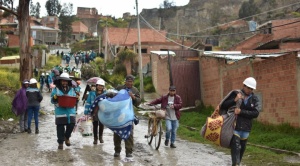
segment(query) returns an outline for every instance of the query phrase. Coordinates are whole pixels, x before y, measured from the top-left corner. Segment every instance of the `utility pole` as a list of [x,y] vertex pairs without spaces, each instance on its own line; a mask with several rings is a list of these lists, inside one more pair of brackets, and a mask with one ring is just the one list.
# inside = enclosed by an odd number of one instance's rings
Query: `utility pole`
[[107,25],[107,21],[106,19],[106,23],[105,34],[105,59],[104,57],[105,61],[105,68],[106,66],[108,53],[107,52],[107,46],[108,32]]
[[141,48],[140,33],[140,23],[138,11],[138,0],[136,0],[136,9],[137,21],[138,37],[138,47],[139,63],[139,69],[140,85],[140,92],[141,98],[143,101],[144,97],[144,89],[143,80],[142,65],[142,61]]
[[100,21],[101,23],[101,20],[99,20],[98,22],[97,20],[96,30],[99,40],[99,48],[98,53],[99,51],[99,57],[101,53],[101,35],[102,34],[98,33],[98,25]]

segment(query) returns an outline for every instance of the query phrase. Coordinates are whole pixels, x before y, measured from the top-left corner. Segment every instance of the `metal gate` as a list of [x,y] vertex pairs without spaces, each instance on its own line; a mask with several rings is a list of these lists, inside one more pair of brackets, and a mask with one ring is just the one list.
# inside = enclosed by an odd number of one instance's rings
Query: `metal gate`
[[200,84],[199,63],[198,52],[196,51],[177,50],[173,50],[176,54],[176,56],[170,58],[170,64],[171,68],[172,76],[170,76],[172,80],[170,80],[176,87],[177,94],[181,96],[183,104],[183,107],[194,106],[195,106],[195,101],[201,99]]

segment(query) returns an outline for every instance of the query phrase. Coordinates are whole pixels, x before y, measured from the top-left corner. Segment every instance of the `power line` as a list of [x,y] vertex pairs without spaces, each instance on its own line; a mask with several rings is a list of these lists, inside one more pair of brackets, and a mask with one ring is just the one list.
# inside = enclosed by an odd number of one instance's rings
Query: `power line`
[[[246,31],[234,33],[219,34],[217,35],[209,35],[195,36],[191,36],[189,37],[200,38],[216,37],[223,36],[228,36],[237,35],[249,33],[258,32],[262,30],[266,30],[266,29],[279,27],[287,25],[294,24],[300,22],[300,20],[296,21],[280,25],[276,26],[269,27],[265,28],[262,28],[258,30],[252,31]],[[155,28],[141,16],[143,20],[146,24],[149,27],[153,29]],[[180,36],[179,34],[178,36]]]
[[192,34],[193,34],[205,31],[211,29],[225,25],[229,24],[233,22],[242,20],[256,16],[257,16],[269,13],[270,12],[278,10],[292,6],[299,4],[300,4],[300,2],[296,2],[298,3],[294,3],[289,5],[284,6],[274,9],[270,10],[257,14],[246,17],[240,19],[234,20],[229,22],[214,26],[210,27],[207,28],[196,32],[188,33],[190,34],[188,35],[180,35],[172,33],[167,33],[167,34],[175,36],[188,37],[197,37],[199,36],[195,36],[189,35]]
[[[163,34],[161,33],[157,30],[148,22],[140,15],[140,16],[143,20],[146,25],[155,31],[160,35],[164,37],[168,40],[178,45],[192,50],[200,51],[202,50],[195,49],[181,44],[167,37]],[[288,23],[276,26],[269,27],[260,29],[261,30],[255,30],[258,31],[264,30],[266,29],[280,27],[288,25],[293,24],[300,22],[300,20],[297,20],[299,21],[295,21],[290,23]],[[245,32],[238,33],[222,34],[218,35],[202,36],[205,37],[220,36],[237,35],[244,33],[249,33],[251,32],[252,34],[252,31],[247,31]],[[294,27],[289,27],[292,28]]]

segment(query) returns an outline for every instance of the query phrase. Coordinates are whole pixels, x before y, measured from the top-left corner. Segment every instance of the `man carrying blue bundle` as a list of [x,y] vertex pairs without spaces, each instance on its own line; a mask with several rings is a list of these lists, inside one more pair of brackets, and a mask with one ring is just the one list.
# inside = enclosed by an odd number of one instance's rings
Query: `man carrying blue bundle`
[[[135,77],[131,75],[127,75],[126,77],[125,84],[117,87],[116,90],[120,90],[123,89],[127,90],[129,94],[132,99],[132,104],[137,107],[138,106],[140,105],[141,101],[141,100],[138,89],[137,88],[133,86],[134,78]],[[126,157],[133,157],[132,155],[134,143],[133,142],[133,128],[132,131],[128,139],[125,140],[125,147]],[[121,148],[121,144],[122,138],[118,135],[115,132],[113,137],[114,139],[114,147],[115,145],[114,151],[115,149],[114,157],[118,157],[120,156]]]

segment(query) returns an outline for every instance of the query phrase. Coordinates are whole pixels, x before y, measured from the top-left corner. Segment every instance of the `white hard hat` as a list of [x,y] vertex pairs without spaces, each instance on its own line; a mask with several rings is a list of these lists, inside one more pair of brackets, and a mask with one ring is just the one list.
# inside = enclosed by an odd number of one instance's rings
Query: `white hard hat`
[[45,76],[45,73],[42,73],[42,76]]
[[99,79],[96,83],[96,85],[100,85],[105,86],[105,81],[103,79]]
[[33,84],[37,83],[37,80],[35,78],[31,78],[29,82],[29,84]]
[[249,77],[245,79],[243,83],[245,85],[248,87],[253,88],[251,89],[256,89],[256,85],[257,85],[256,81],[253,77]]
[[71,81],[70,77],[69,79],[69,74],[67,73],[62,73],[58,79],[63,80]]

